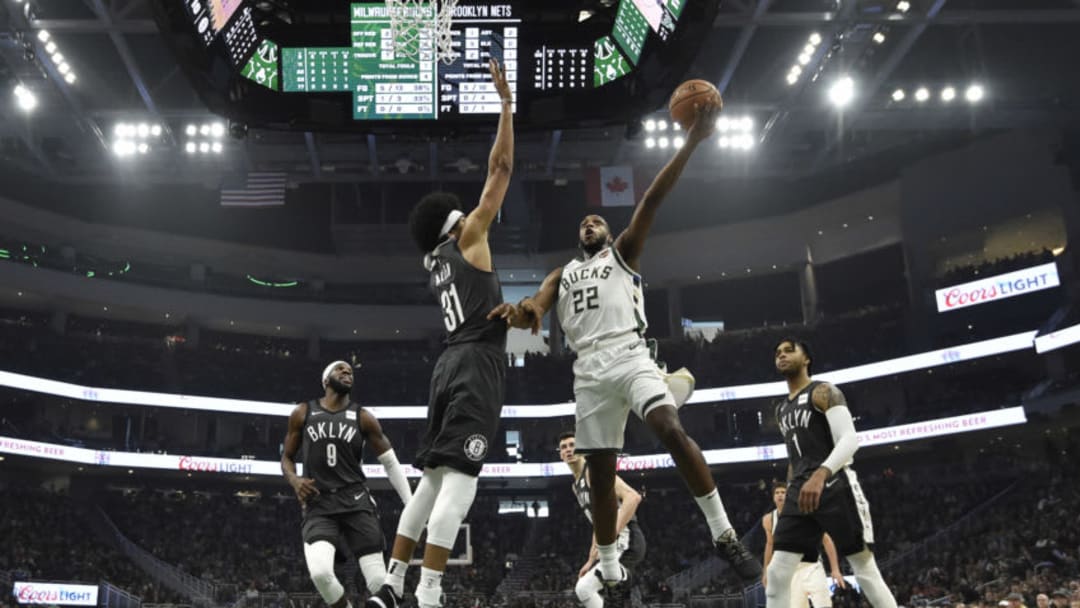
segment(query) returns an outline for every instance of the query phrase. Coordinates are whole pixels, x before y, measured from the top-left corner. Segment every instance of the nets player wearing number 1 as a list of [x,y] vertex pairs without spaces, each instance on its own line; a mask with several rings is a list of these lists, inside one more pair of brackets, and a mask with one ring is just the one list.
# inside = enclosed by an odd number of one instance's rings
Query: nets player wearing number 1
[[[574,391],[576,402],[576,451],[585,454],[591,477],[593,521],[603,582],[614,585],[625,578],[625,570],[619,565],[615,531],[618,508],[615,490],[617,454],[623,448],[625,426],[630,410],[640,417],[666,447],[710,527],[711,540],[740,577],[749,582],[761,577],[761,565],[739,541],[726,513],[709,468],[700,449],[683,428],[676,412],[692,391],[692,376],[665,376],[651,355],[644,334],[646,328],[642,279],[638,269],[647,236],[660,205],[676,183],[693,151],[714,131],[718,106],[698,107],[695,121],[688,131],[686,143],[661,170],[636,207],[628,227],[615,239],[603,218],[589,214],[579,225],[579,245],[583,255],[549,274],[534,297],[523,299],[518,305],[502,304],[490,314],[505,319],[509,325],[538,332],[543,315],[554,306],[567,340],[578,356],[574,364]],[[676,391],[672,380],[681,380],[682,390]]]
[[478,475],[497,430],[505,391],[506,359],[506,323],[486,319],[487,312],[501,301],[501,286],[493,265],[487,232],[498,214],[509,185],[513,163],[512,95],[500,65],[494,61],[489,64],[493,82],[503,104],[496,137],[490,154],[487,179],[477,207],[465,215],[456,196],[444,193],[429,194],[417,204],[410,216],[410,230],[421,251],[425,253],[424,264],[430,275],[430,286],[439,301],[447,333],[446,348],[437,361],[431,378],[427,427],[414,465],[424,470],[415,495],[401,514],[385,584],[368,603],[369,608],[394,608],[403,598],[405,572],[421,533],[427,526],[427,537],[419,586],[416,595],[420,608],[441,606],[441,581],[458,531],[475,497]]
[[[362,453],[365,440],[372,446],[392,485],[407,505],[411,496],[411,489],[389,441],[384,435],[378,421],[372,414],[349,399],[353,384],[353,367],[344,361],[335,361],[326,367],[322,375],[324,397],[297,406],[290,415],[281,463],[283,474],[295,491],[303,509],[302,532],[305,559],[312,581],[328,606],[342,608],[349,605],[343,586],[334,574],[335,541],[341,539],[359,562],[369,593],[377,592],[386,574],[383,560],[384,540],[374,502],[368,490],[362,468]],[[296,475],[295,461],[299,454],[303,462],[303,477]]]
[[793,575],[804,556],[815,552],[824,532],[831,536],[838,551],[846,557],[863,592],[874,608],[896,608],[896,601],[882,577],[870,547],[873,542],[873,531],[868,504],[850,464],[859,445],[852,417],[843,394],[837,387],[827,382],[813,381],[810,376],[811,358],[809,345],[797,340],[785,339],[775,347],[775,368],[786,380],[790,394],[777,405],[776,416],[789,456],[787,495],[798,500],[785,499],[773,536],[773,555],[767,571],[767,608],[790,608]]

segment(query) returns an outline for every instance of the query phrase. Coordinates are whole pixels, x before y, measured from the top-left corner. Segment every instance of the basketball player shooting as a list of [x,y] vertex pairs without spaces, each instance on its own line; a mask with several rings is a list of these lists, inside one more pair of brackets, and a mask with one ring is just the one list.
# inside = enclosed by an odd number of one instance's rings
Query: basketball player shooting
[[[615,490],[618,506],[616,529],[616,543],[620,564],[629,572],[643,560],[646,552],[645,537],[637,521],[636,512],[642,498],[640,494],[616,475]],[[586,518],[592,521],[589,474],[583,457],[575,452],[575,435],[573,430],[560,434],[558,447],[560,458],[570,469],[574,477],[572,490]],[[579,578],[575,586],[575,595],[585,608],[602,608],[604,601],[600,593],[603,588],[603,582],[600,575],[596,540],[594,535],[588,558],[578,574]]]
[[[792,608],[806,608],[808,597],[812,608],[831,608],[832,600],[821,561],[817,551],[812,554],[805,554],[796,569],[792,582]],[[776,508],[762,517],[762,526],[766,536],[765,554],[763,562],[766,570],[771,560],[774,549],[774,533],[786,499],[787,483],[776,482],[773,488],[773,501]],[[821,542],[830,566],[831,577],[839,588],[845,588],[846,584],[841,571],[835,545],[828,534],[822,534]],[[762,585],[767,588],[767,575],[763,575]]]
[[659,173],[637,206],[627,229],[614,239],[606,221],[598,215],[587,215],[579,226],[579,246],[583,255],[549,274],[536,294],[515,305],[505,303],[493,309],[488,317],[505,319],[510,326],[539,332],[543,315],[557,304],[557,315],[569,344],[579,355],[574,365],[576,409],[576,451],[584,454],[589,468],[593,520],[602,577],[606,584],[617,584],[627,575],[619,565],[616,538],[617,501],[615,491],[617,453],[623,448],[625,424],[630,410],[640,417],[667,448],[704,515],[716,547],[740,577],[751,583],[761,576],[761,565],[739,541],[726,513],[710,471],[698,445],[685,433],[675,409],[684,401],[677,401],[646,345],[642,278],[638,271],[645,241],[660,205],[673,188],[695,148],[713,133],[719,107],[718,94],[716,104],[698,105],[684,145]]
[[843,394],[837,387],[827,382],[813,381],[810,376],[812,361],[809,345],[798,340],[786,339],[777,344],[774,353],[775,368],[786,380],[790,394],[777,405],[776,415],[789,457],[787,492],[798,500],[785,500],[773,536],[773,555],[768,567],[766,592],[767,608],[791,608],[792,579],[804,556],[815,554],[823,532],[832,537],[838,551],[846,557],[864,594],[874,608],[896,608],[896,601],[881,575],[870,547],[873,542],[873,531],[868,504],[850,464],[859,445],[852,417]]
[[425,257],[423,262],[430,275],[429,285],[441,304],[448,345],[437,361],[431,379],[427,427],[414,465],[424,471],[414,496],[401,514],[385,584],[367,603],[370,608],[396,608],[403,598],[405,573],[421,532],[427,527],[427,538],[417,596],[420,608],[435,608],[441,605],[442,579],[457,533],[476,495],[478,475],[497,430],[505,391],[506,361],[506,323],[489,320],[485,314],[501,301],[501,284],[494,270],[488,238],[489,229],[500,210],[511,179],[514,143],[511,92],[499,63],[490,62],[491,75],[502,104],[497,133],[489,158],[487,179],[477,207],[466,215],[457,196],[439,192],[427,195],[414,207],[409,220],[411,234]]
[[[301,502],[303,511],[302,530],[305,560],[313,583],[326,604],[335,608],[351,606],[346,597],[344,588],[334,573],[335,541],[341,538],[358,562],[369,592],[377,592],[386,575],[383,554],[385,543],[374,501],[369,493],[362,467],[362,454],[365,441],[369,443],[386,471],[390,482],[406,505],[411,499],[411,489],[401,466],[377,419],[350,399],[353,383],[353,368],[345,361],[335,361],[326,367],[322,375],[323,397],[297,406],[290,415],[281,463],[282,472]],[[303,457],[303,476],[297,476],[295,463],[298,453]]]

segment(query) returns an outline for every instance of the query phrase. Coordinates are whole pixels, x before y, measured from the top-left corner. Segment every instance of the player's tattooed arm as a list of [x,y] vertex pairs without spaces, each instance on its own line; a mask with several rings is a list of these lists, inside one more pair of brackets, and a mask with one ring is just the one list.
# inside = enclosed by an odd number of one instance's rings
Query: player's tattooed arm
[[830,408],[836,406],[846,406],[847,404],[845,396],[838,387],[828,382],[824,382],[816,387],[812,394],[812,401],[814,406],[820,411],[825,412]]
[[719,107],[698,108],[696,120],[689,130],[686,144],[677,151],[672,159],[661,169],[635,209],[630,224],[618,237],[615,242],[616,249],[626,263],[635,271],[639,269],[639,260],[644,248],[645,241],[660,205],[676,184],[696,146],[714,132]]
[[307,403],[300,403],[290,415],[282,453],[281,464],[283,474],[301,502],[319,493],[313,479],[299,477],[296,473],[295,460],[301,446],[303,428],[307,413]]
[[531,329],[534,335],[540,332],[544,315],[551,309],[558,297],[558,288],[561,280],[562,266],[551,272],[544,280],[537,292],[533,296],[525,298],[516,305],[505,303],[501,304],[492,310],[488,315],[489,320],[499,317],[505,320],[510,327],[521,329]]

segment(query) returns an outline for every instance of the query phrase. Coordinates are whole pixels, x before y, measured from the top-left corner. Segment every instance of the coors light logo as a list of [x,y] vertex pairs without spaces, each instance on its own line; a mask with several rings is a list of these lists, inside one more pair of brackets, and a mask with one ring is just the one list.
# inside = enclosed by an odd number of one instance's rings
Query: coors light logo
[[185,471],[197,471],[223,473],[252,474],[253,470],[253,466],[251,462],[240,461],[224,459],[200,458],[188,456],[182,456],[179,460],[179,469]]

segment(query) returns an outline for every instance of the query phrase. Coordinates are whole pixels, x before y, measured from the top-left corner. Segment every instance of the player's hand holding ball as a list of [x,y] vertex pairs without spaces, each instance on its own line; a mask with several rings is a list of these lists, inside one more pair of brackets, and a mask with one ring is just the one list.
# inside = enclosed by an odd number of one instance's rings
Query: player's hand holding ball
[[512,93],[506,79],[505,73],[499,63],[493,57],[489,62],[489,67],[493,83],[500,98],[504,102],[508,102],[512,103],[513,99]]
[[722,108],[723,104],[719,91],[710,82],[703,80],[691,80],[680,84],[669,100],[669,112],[672,119],[688,132],[687,144],[696,145],[711,135],[716,130],[716,120]]

